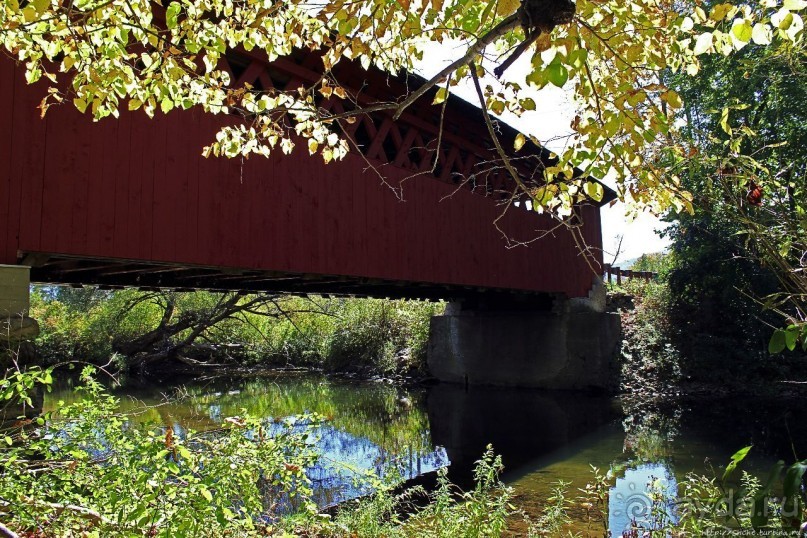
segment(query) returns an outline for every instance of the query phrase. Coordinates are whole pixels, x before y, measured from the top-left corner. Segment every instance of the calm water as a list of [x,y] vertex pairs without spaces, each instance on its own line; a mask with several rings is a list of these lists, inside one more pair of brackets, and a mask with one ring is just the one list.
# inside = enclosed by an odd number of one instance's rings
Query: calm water
[[[520,505],[537,514],[557,480],[567,481],[571,497],[593,479],[591,466],[614,473],[617,479],[609,494],[609,526],[617,537],[633,518],[647,517],[647,487],[651,481],[672,496],[677,484],[690,471],[709,474],[719,471],[739,447],[755,445],[744,468],[764,474],[773,460],[807,456],[807,425],[795,420],[807,410],[807,402],[781,402],[753,399],[680,403],[662,406],[577,393],[438,385],[420,388],[402,388],[382,383],[356,383],[311,376],[278,375],[251,379],[220,379],[162,386],[132,382],[115,391],[125,409],[163,402],[167,396],[183,395],[181,401],[155,407],[140,417],[181,434],[188,429],[201,430],[218,427],[223,419],[246,410],[258,416],[277,418],[313,411],[329,419],[319,432],[322,463],[308,473],[315,482],[319,506],[327,506],[367,492],[354,484],[356,476],[370,469],[383,474],[393,460],[404,478],[412,478],[448,465],[450,479],[468,486],[473,465],[490,442],[503,458],[507,470],[502,478],[514,488]],[[574,512],[577,530],[602,536],[602,523],[588,522],[583,508]],[[73,398],[68,384],[46,396],[45,408],[50,409],[59,401]],[[674,518],[676,512],[671,504],[667,513]]]

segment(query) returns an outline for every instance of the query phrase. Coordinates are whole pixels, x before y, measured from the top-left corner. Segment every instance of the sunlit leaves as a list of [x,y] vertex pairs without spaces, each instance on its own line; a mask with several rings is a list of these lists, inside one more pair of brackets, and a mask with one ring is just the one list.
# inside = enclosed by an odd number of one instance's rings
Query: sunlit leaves
[[772,39],[772,29],[766,24],[760,23],[756,23],[752,30],[752,38],[754,42],[759,45],[767,45],[771,43]]
[[569,72],[567,68],[560,60],[560,56],[555,56],[555,58],[546,69],[546,79],[557,87],[563,87],[569,79]]
[[[342,158],[349,150],[341,130],[319,106],[318,99],[353,101],[355,96],[331,76],[330,70],[345,59],[393,73],[410,70],[436,46],[451,39],[459,56],[518,7],[518,0],[333,0],[317,6],[305,0],[267,1],[204,0],[200,2],[170,1],[164,7],[142,0],[123,2],[86,1],[75,4],[38,0],[21,6],[17,0],[6,0],[2,12],[2,46],[26,64],[26,78],[31,83],[45,76],[65,77],[71,84],[73,105],[98,119],[118,115],[119,105],[151,115],[196,107],[210,114],[237,113],[248,119],[244,124],[225,128],[206,149],[204,154],[231,157],[292,151],[298,142],[327,162]],[[683,105],[679,96],[662,85],[661,74],[669,70],[697,74],[703,54],[730,54],[741,47],[800,41],[804,23],[798,12],[807,7],[805,0],[769,0],[753,6],[725,2],[689,10],[658,0],[577,0],[575,21],[538,36],[533,46],[532,61],[522,80],[504,79],[502,89],[485,91],[485,104],[496,116],[509,112],[519,115],[536,108],[535,92],[548,86],[573,87],[578,113],[566,149],[558,155],[560,171],[581,166],[587,174],[615,178],[620,196],[656,211],[672,206],[688,208],[688,195],[678,189],[659,158],[674,141],[674,112]],[[275,89],[235,88],[220,59],[230,50],[262,51],[270,62],[297,49],[322,51],[323,78],[310,87]],[[433,96],[432,103],[440,106],[448,99],[448,88],[470,77],[470,65],[462,65]],[[509,50],[525,37],[521,29],[497,35],[484,53]],[[551,190],[562,207],[587,187],[570,179],[568,189]],[[57,62],[60,74],[43,67],[49,61]],[[58,95],[49,93],[43,112]],[[375,104],[365,98],[361,106]]]
[[735,19],[732,25],[731,32],[734,37],[743,44],[747,43],[751,40],[753,31],[751,24],[747,20],[741,19]]
[[586,181],[583,185],[584,190],[587,196],[597,202],[601,201],[604,195],[604,190],[602,185],[598,182],[590,181]]
[[[143,416],[153,412],[160,419],[154,408],[143,405],[127,413],[119,407],[119,401],[92,378],[92,368],[85,368],[73,403],[58,402],[55,411],[39,418],[37,428],[6,428],[15,439],[3,436],[0,460],[4,470],[0,484],[0,494],[5,500],[5,523],[18,529],[47,529],[50,536],[71,536],[80,528],[82,535],[107,536],[135,536],[147,533],[156,536],[245,535],[267,511],[265,481],[272,480],[274,495],[301,500],[300,509],[314,515],[310,484],[305,472],[317,459],[311,439],[319,417],[307,416],[295,423],[291,418],[277,424],[247,416],[226,418],[218,432],[203,434],[182,428],[181,436],[170,422],[142,423]],[[50,384],[50,372],[35,367],[23,372],[17,371],[0,380],[0,396],[7,400],[20,400],[37,384]]]
[[522,133],[518,133],[514,141],[514,147],[515,151],[519,151],[525,144],[526,142],[526,138]]
[[166,24],[169,29],[174,29],[177,25],[178,16],[181,10],[181,7],[178,2],[171,2],[166,10]]

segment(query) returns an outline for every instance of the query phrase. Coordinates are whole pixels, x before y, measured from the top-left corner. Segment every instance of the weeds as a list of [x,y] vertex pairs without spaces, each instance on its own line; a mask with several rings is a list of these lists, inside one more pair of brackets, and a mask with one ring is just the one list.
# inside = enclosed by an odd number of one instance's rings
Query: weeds
[[[93,368],[86,367],[76,399],[52,412],[6,429],[6,446],[0,449],[0,516],[11,532],[33,533],[39,536],[286,536],[478,538],[500,536],[515,508],[510,503],[511,491],[498,480],[503,465],[490,446],[475,467],[476,487],[464,493],[449,482],[443,470],[436,490],[429,495],[419,488],[393,494],[394,479],[382,485],[377,478],[370,482],[375,492],[339,511],[335,518],[317,512],[306,470],[318,461],[311,438],[320,419],[315,416],[291,417],[279,423],[242,414],[224,419],[220,430],[208,432],[178,431],[170,424],[143,424],[130,418],[140,410],[120,411],[119,401],[93,379]],[[1,397],[10,400],[24,393],[31,384],[51,385],[51,371],[38,370],[6,379]],[[555,517],[562,517],[562,501],[556,501]],[[415,495],[426,501],[413,503]]]

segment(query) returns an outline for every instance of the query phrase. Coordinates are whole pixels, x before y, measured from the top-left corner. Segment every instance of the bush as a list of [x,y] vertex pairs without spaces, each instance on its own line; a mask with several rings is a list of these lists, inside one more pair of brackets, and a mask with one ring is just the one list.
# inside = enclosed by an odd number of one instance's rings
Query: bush
[[442,311],[442,305],[417,301],[394,301],[367,299],[346,301],[341,306],[332,332],[327,340],[326,367],[332,370],[373,370],[384,374],[405,373],[412,371],[425,371],[425,359],[430,317]]
[[[336,299],[280,297],[268,303],[270,310],[238,312],[204,330],[197,339],[205,345],[194,351],[203,360],[215,352],[222,356],[215,361],[268,366],[294,366],[387,375],[425,372],[430,317],[443,311],[444,304],[419,301],[364,299]],[[165,302],[160,294],[132,290],[104,291],[91,288],[35,287],[32,296],[31,316],[39,320],[42,330],[36,342],[40,354],[52,362],[78,357],[98,363],[107,363],[117,342],[133,341],[158,327],[165,311]],[[210,316],[223,294],[206,292],[171,293],[174,309],[173,318]],[[172,343],[184,339],[194,330],[193,326],[171,337]],[[122,366],[127,366],[129,357],[122,357]]]

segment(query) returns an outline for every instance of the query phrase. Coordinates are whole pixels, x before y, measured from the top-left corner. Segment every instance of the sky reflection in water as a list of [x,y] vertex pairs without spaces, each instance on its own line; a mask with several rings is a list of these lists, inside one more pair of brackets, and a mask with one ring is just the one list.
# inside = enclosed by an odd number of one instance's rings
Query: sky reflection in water
[[[403,478],[411,478],[449,465],[449,478],[464,487],[470,486],[473,466],[491,442],[507,468],[503,479],[514,487],[518,505],[537,515],[558,479],[569,481],[569,498],[577,498],[578,490],[593,480],[591,464],[618,477],[609,494],[609,523],[616,537],[634,519],[648,518],[648,484],[660,478],[659,486],[671,499],[679,482],[688,471],[710,474],[712,465],[719,470],[736,450],[751,443],[756,446],[744,465],[762,476],[775,459],[792,459],[791,441],[800,454],[807,453],[807,422],[789,420],[790,415],[805,412],[792,402],[726,401],[700,401],[637,409],[630,400],[582,394],[444,385],[421,388],[405,388],[379,383],[354,383],[309,376],[280,377],[245,380],[218,380],[214,383],[193,383],[184,388],[188,398],[152,409],[141,420],[172,427],[179,436],[187,429],[202,430],[216,428],[225,418],[247,412],[260,417],[285,417],[314,411],[328,419],[318,432],[322,462],[308,472],[316,487],[316,503],[327,506],[368,492],[354,480],[370,470],[382,475],[394,459]],[[124,409],[146,405],[158,403],[171,386],[132,385],[116,391]],[[46,410],[60,399],[68,401],[75,397],[67,386],[47,396]],[[666,516],[675,518],[673,506],[667,503]],[[586,514],[572,513],[582,522]],[[582,523],[577,530],[587,533]]]

